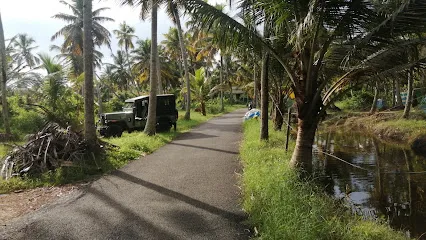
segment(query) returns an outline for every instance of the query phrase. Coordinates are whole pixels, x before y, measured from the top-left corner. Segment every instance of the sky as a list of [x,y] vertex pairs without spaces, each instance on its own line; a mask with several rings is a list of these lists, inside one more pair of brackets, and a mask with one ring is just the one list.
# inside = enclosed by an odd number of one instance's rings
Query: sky
[[[0,0],[0,10],[6,39],[10,38],[19,33],[25,33],[34,38],[38,47],[35,52],[37,53],[41,52],[56,56],[56,52],[49,52],[49,46],[53,44],[60,45],[63,39],[60,39],[54,42],[50,41],[51,36],[64,26],[65,22],[51,17],[58,13],[72,13],[69,9],[58,0]],[[142,22],[139,18],[139,9],[126,6],[120,6],[117,0],[93,0],[93,9],[97,9],[103,7],[109,7],[110,9],[103,12],[102,16],[113,18],[116,22],[106,22],[102,24],[111,32],[112,36],[111,42],[112,52],[116,52],[118,48],[118,42],[111,30],[118,29],[119,23],[125,21],[130,26],[135,27],[138,38],[143,39],[150,38],[150,26],[151,24],[149,20]],[[161,9],[158,16],[158,38],[159,42],[164,39],[163,34],[168,32],[169,28],[173,25],[166,13]],[[111,51],[104,46],[101,50],[104,55],[103,62],[111,62]],[[221,3],[226,3],[228,0],[209,0],[210,4]],[[72,0],[66,0],[68,3]]]

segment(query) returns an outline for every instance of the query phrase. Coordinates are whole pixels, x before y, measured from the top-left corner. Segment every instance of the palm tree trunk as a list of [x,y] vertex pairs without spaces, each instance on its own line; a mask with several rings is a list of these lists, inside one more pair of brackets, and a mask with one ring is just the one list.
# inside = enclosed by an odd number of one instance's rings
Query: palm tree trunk
[[84,0],[83,13],[83,25],[84,37],[83,46],[85,79],[84,88],[85,122],[84,120],[85,130],[84,132],[86,141],[90,144],[94,144],[97,140],[95,123],[94,110],[94,94],[93,71],[93,50],[92,27],[92,0]]
[[179,42],[181,50],[182,59],[184,67],[184,71],[186,84],[187,93],[186,100],[186,112],[184,118],[186,120],[190,120],[190,109],[191,105],[190,82],[188,65],[187,60],[188,59],[183,36],[183,32],[179,16],[178,11],[175,4],[171,2],[171,7],[176,25],[178,32]]
[[158,94],[160,94],[164,93],[163,90],[163,88],[161,76],[161,66],[159,58],[159,54],[157,54],[157,67],[156,71],[157,69],[158,83]]
[[101,79],[100,78],[97,86],[98,98],[98,106],[99,104],[98,112],[99,117],[103,112],[103,108],[102,93]]
[[253,74],[254,88],[253,86],[254,95],[253,108],[257,108],[258,97],[257,86],[256,88],[257,84],[257,80],[256,69],[256,65],[254,62],[253,69]]
[[229,100],[231,105],[235,104],[234,103],[233,89],[231,88],[233,88],[232,83],[231,81],[228,81],[229,86],[230,90]]
[[151,53],[150,62],[151,60],[150,67],[151,71],[150,72],[150,92],[149,101],[147,122],[145,127],[144,132],[149,136],[155,135],[156,131],[156,125],[157,121],[156,120],[157,86],[158,81],[157,62],[158,49],[157,38],[157,12],[158,4],[156,0],[151,0],[152,7],[151,20],[152,21],[151,26]]
[[[223,83],[223,58],[221,54],[220,56],[220,85],[222,86]],[[220,94],[221,110],[222,113],[224,110],[224,101],[223,97],[224,99],[223,92],[223,86],[222,88],[221,86]]]
[[298,129],[297,134],[296,145],[291,159],[290,164],[293,168],[303,170],[308,177],[312,171],[312,156],[313,158],[312,152],[314,140],[318,122],[314,120],[305,120],[298,118]]
[[227,60],[225,62],[225,70],[226,82],[228,82],[230,88],[229,97],[229,102],[232,106],[233,104],[233,97],[232,84],[230,80],[229,67],[229,62],[227,61],[231,58],[226,58]]
[[400,89],[400,83],[399,79],[396,79],[395,84],[395,89],[396,101],[395,105],[398,106],[402,106],[402,101]]
[[408,74],[408,84],[407,97],[403,115],[403,118],[408,118],[410,112],[413,99],[413,91],[414,71],[413,67],[409,69]]
[[392,79],[392,107],[395,107],[396,103],[395,96],[396,95],[395,92],[396,91],[395,86],[395,79]]
[[268,115],[268,105],[269,101],[268,94],[269,89],[268,84],[268,72],[269,56],[268,52],[263,55],[262,63],[261,82],[261,126],[260,139],[263,140],[268,140],[269,136],[268,121],[269,120]]
[[206,116],[206,111],[205,102],[203,99],[201,102],[201,111],[203,116]]
[[274,100],[276,100],[276,105],[272,107],[274,108],[273,114],[274,130],[279,131],[281,131],[283,123],[284,123],[283,115],[284,109],[284,100],[282,96],[281,89],[277,89],[276,92],[276,96],[278,97]]
[[10,135],[11,133],[9,121],[9,114],[6,91],[7,76],[6,71],[7,71],[6,52],[5,42],[4,35],[4,31],[2,23],[1,14],[0,15],[0,60],[1,66],[0,64],[1,69],[0,80],[2,95],[2,112],[5,131],[6,135]]
[[377,105],[378,95],[379,82],[376,80],[375,84],[376,84],[375,88],[374,97],[371,109],[370,110],[369,114],[371,114],[375,113],[377,109]]

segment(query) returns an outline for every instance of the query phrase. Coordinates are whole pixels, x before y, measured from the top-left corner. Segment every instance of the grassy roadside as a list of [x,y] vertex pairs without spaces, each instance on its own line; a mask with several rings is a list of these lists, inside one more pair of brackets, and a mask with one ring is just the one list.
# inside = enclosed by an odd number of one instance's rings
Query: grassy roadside
[[[101,139],[118,147],[114,148],[108,149],[105,156],[96,159],[96,161],[90,160],[80,163],[72,167],[63,167],[51,172],[46,173],[36,178],[13,178],[8,181],[0,179],[0,194],[23,189],[28,189],[45,186],[51,186],[83,181],[90,181],[121,167],[133,160],[135,160],[144,155],[149,154],[171,141],[180,134],[188,131],[198,125],[208,120],[222,114],[210,114],[203,116],[197,112],[191,112],[191,120],[187,121],[183,120],[184,111],[179,111],[179,117],[176,133],[172,130],[169,132],[159,133],[152,137],[147,136],[142,132],[124,133],[121,138]],[[225,113],[230,112],[243,107],[242,105],[226,106]],[[2,159],[7,152],[7,148],[0,144],[0,159]]]
[[2,145],[0,145],[0,158],[1,158],[7,154],[7,153],[10,149],[9,147]]
[[[283,149],[285,137],[285,133],[270,131],[270,142],[259,142],[259,121],[247,121],[244,126],[244,139],[241,146],[241,157],[244,169],[242,180],[244,199],[243,206],[249,214],[250,223],[258,230],[258,239],[372,239],[405,239],[404,234],[394,231],[386,225],[362,220],[358,217],[351,214],[330,197],[323,193],[321,188],[313,182],[301,182],[292,170],[287,166],[291,156],[291,151],[287,152]],[[293,141],[289,148],[295,147]]]
[[402,111],[397,111],[395,112],[384,112],[371,115],[359,113],[347,113],[332,115],[328,120],[324,121],[322,125],[328,128],[333,128],[346,130],[348,129],[366,132],[375,136],[385,141],[390,141],[394,143],[401,144],[411,145],[415,140],[423,138],[426,136],[426,114],[419,112],[412,112],[409,119],[401,119]]

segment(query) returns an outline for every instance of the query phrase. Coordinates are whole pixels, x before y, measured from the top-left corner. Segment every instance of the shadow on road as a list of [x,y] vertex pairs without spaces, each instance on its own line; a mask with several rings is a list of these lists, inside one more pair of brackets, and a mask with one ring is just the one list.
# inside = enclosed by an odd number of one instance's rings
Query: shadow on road
[[[173,142],[172,142],[168,144],[173,145],[175,145],[187,147],[196,148],[207,150],[215,151],[220,152],[232,154],[234,154],[238,155],[240,153],[235,151],[230,151],[218,149],[206,147],[192,145],[179,143]],[[186,140],[185,138],[184,140]]]
[[184,138],[186,140],[192,139],[196,139],[213,138],[217,137],[219,136],[206,134],[195,132],[187,132],[189,133],[185,133],[178,137],[177,140],[180,139]]
[[[109,196],[98,190],[94,188],[89,188],[88,192],[95,196],[100,200],[104,202],[120,212],[124,215],[127,221],[123,226],[128,226],[130,221],[135,222],[139,228],[145,229],[145,231],[150,233],[153,236],[158,237],[158,239],[173,239],[176,237],[171,234],[159,228],[153,224],[142,218],[138,215],[128,208],[120,204]],[[115,234],[121,237],[126,236],[132,239],[136,239],[142,237],[141,234],[134,230],[117,228]],[[87,215],[92,214],[92,218],[94,213],[86,212]]]
[[227,132],[237,133],[241,133],[242,131],[241,123],[235,124],[234,123],[228,124],[220,123],[222,124],[217,124],[209,122],[208,122],[203,125],[203,129],[210,129],[218,131]]
[[117,170],[111,174],[124,180],[126,180],[137,184],[155,191],[159,193],[173,198],[181,201],[208,212],[217,215],[234,222],[239,223],[247,219],[245,216],[224,210],[208,204],[175,191],[168,189],[158,185],[138,178],[121,171]]
[[200,234],[211,233],[215,230],[209,225],[209,222],[205,220],[202,216],[194,212],[186,210],[185,211],[181,210],[173,210],[168,213],[168,217],[172,220],[174,224],[187,233],[191,233],[196,235]]

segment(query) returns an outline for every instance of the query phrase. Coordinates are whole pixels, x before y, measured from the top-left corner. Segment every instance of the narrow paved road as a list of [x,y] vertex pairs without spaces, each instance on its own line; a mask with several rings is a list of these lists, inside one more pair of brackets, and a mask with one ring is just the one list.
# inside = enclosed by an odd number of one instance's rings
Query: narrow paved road
[[45,208],[25,218],[24,224],[15,224],[3,228],[0,238],[13,239],[176,239],[248,239],[244,224],[245,217],[239,205],[239,189],[237,185],[237,174],[239,170],[238,155],[239,142],[241,138],[241,123],[244,110],[237,111],[209,121],[188,133],[183,134],[171,143],[161,148],[154,153],[134,162],[91,184],[83,194],[51,207]]

